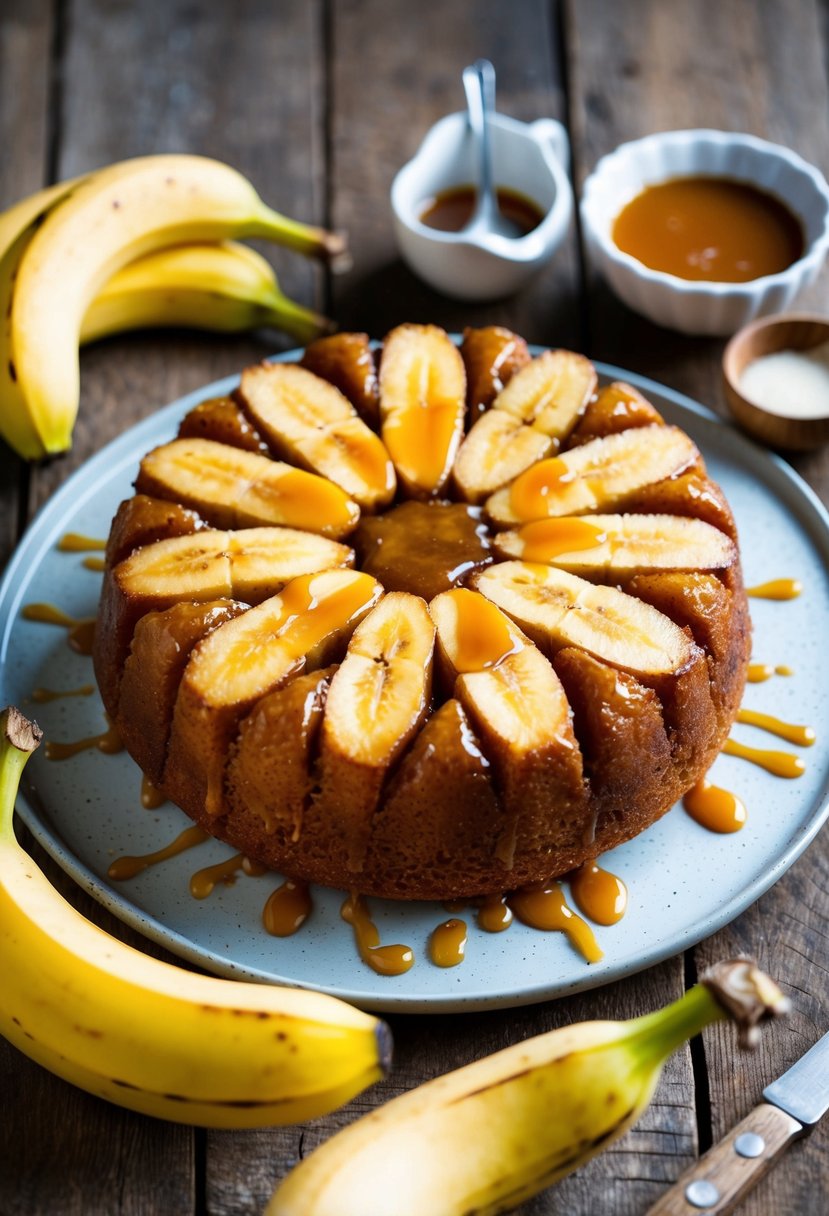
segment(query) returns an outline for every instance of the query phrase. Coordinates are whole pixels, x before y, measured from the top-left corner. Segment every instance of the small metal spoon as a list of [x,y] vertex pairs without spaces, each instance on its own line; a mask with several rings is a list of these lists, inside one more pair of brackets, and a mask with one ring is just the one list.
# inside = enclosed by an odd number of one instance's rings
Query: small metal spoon
[[467,101],[469,125],[479,153],[479,174],[476,202],[471,219],[461,231],[462,235],[481,237],[495,235],[514,239],[524,235],[519,226],[504,216],[498,205],[497,196],[493,183],[489,123],[489,117],[495,110],[495,71],[491,61],[480,59],[464,69],[462,78]]

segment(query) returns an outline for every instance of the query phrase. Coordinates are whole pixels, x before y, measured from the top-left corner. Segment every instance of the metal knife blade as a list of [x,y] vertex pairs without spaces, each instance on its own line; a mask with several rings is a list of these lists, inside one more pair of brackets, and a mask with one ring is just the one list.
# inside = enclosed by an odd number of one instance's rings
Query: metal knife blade
[[763,1096],[766,1101],[778,1107],[807,1127],[814,1126],[829,1110],[829,1030],[783,1074],[764,1089]]

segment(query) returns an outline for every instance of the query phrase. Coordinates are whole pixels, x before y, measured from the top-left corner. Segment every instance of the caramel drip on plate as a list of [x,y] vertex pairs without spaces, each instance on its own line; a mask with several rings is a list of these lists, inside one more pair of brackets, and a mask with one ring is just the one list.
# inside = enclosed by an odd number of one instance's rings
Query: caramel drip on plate
[[266,930],[271,936],[286,937],[295,934],[308,918],[313,907],[308,884],[300,880],[288,879],[271,893],[263,909],[263,923]]
[[606,534],[596,525],[575,516],[536,520],[524,525],[519,530],[519,536],[522,543],[521,560],[540,562],[549,562],[563,554],[580,552],[598,547],[606,540]]
[[414,963],[414,953],[410,947],[403,945],[391,945],[381,946],[378,928],[371,919],[364,898],[359,894],[353,891],[343,904],[341,910],[341,917],[353,928],[358,951],[363,962],[380,975],[395,976],[407,972]]
[[752,725],[784,739],[789,742],[803,746],[812,746],[817,738],[813,727],[788,723],[771,715],[741,708],[738,712],[736,720],[741,723]]
[[104,754],[113,755],[123,751],[124,746],[118,730],[107,715],[108,729],[100,734],[72,742],[59,742],[48,740],[45,745],[46,758],[53,761],[61,761],[72,757],[84,751],[91,750],[96,748]]
[[258,877],[265,873],[267,868],[241,854],[237,854],[228,859],[202,869],[191,875],[189,886],[191,896],[199,900],[207,898],[219,883],[228,886],[233,885],[240,871],[251,877]]
[[760,663],[750,663],[747,672],[747,683],[760,683],[765,682],[775,676],[779,676],[788,677],[793,675],[793,671],[790,667],[782,665],[775,665]]
[[601,868],[594,859],[585,862],[568,876],[571,895],[574,901],[583,914],[596,923],[605,926],[613,925],[622,919],[627,909],[628,893],[625,883],[616,875]]
[[73,532],[68,532],[61,537],[57,544],[57,549],[61,551],[73,552],[104,551],[107,543],[105,539],[95,538]]
[[183,831],[169,844],[156,851],[144,855],[122,856],[113,861],[107,872],[109,878],[118,881],[131,879],[151,867],[180,854],[210,839],[207,833],[197,826],[191,826]]
[[85,568],[95,572],[103,572],[106,568],[106,561],[102,558],[91,556],[89,556],[83,559],[82,564]]
[[445,968],[456,966],[463,961],[468,938],[466,922],[460,919],[452,918],[437,926],[429,938],[429,951],[431,960],[435,965]]
[[604,956],[590,928],[566,903],[563,891],[557,882],[552,882],[522,889],[509,895],[509,905],[519,920],[530,927],[546,931],[563,931],[573,946],[579,950],[588,963],[599,962]]
[[564,460],[560,457],[555,456],[540,461],[519,475],[513,483],[510,493],[510,504],[515,514],[519,519],[528,521],[542,519],[550,514],[549,505],[559,489],[573,479],[574,475]]
[[95,618],[74,618],[55,606],[47,603],[32,603],[24,606],[22,610],[23,619],[61,626],[68,630],[67,641],[70,648],[82,655],[91,656],[94,634]]
[[485,898],[478,910],[476,919],[478,925],[482,930],[492,933],[504,931],[509,927],[513,919],[512,911],[506,902],[506,896],[502,894],[496,894]]
[[799,580],[791,578],[782,578],[769,581],[746,589],[746,593],[749,597],[780,601],[785,601],[797,598],[802,593],[802,584]]
[[801,758],[793,754],[777,751],[749,747],[729,738],[722,749],[724,754],[744,759],[755,764],[776,776],[792,779],[800,777],[805,773],[805,764]]
[[731,792],[714,785],[705,778],[701,778],[685,795],[682,800],[683,808],[697,824],[710,831],[723,834],[731,833],[741,830],[747,820],[747,811],[741,800]]
[[167,800],[165,795],[155,786],[145,774],[142,775],[140,799],[143,807],[148,810],[154,810],[161,806]]
[[86,684],[74,689],[62,690],[55,690],[43,687],[35,688],[31,695],[31,699],[35,702],[40,704],[51,702],[58,699],[69,697],[87,696],[92,695],[95,691],[94,685]]

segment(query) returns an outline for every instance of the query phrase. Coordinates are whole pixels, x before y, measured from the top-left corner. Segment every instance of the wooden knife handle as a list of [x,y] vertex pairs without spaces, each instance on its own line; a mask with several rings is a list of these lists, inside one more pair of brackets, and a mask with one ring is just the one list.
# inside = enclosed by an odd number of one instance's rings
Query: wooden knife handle
[[806,1130],[799,1122],[775,1106],[763,1103],[758,1106],[680,1177],[678,1181],[649,1210],[647,1216],[722,1216],[733,1211],[747,1193],[771,1168],[788,1145]]

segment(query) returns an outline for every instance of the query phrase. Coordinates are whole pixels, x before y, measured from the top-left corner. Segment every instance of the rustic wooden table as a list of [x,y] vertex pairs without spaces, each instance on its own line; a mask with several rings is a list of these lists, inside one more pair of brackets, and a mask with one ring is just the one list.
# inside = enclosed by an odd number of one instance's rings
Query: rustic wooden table
[[[449,329],[494,322],[507,324],[537,343],[569,346],[652,377],[719,410],[721,340],[690,339],[653,327],[621,306],[596,279],[574,227],[566,246],[528,291],[492,306],[454,305],[419,284],[396,257],[388,205],[391,178],[438,116],[461,107],[460,69],[479,54],[495,61],[501,110],[522,119],[556,115],[570,128],[576,188],[600,156],[627,138],[662,129],[695,126],[749,131],[781,141],[829,172],[829,9],[817,0],[626,0],[515,0],[507,6],[496,0],[240,0],[235,4],[158,0],[133,5],[112,0],[3,0],[0,20],[0,206],[44,184],[123,157],[163,150],[205,153],[230,161],[250,176],[266,199],[283,211],[349,231],[355,267],[334,280],[296,257],[275,257],[288,294],[329,311],[342,326],[380,335],[402,320],[434,320]],[[732,1029],[716,1027],[671,1060],[650,1110],[629,1136],[567,1181],[524,1206],[523,1213],[639,1216],[695,1157],[748,1111],[763,1087],[829,1027],[826,942],[829,937],[829,851],[824,833],[774,888],[725,930],[680,957],[597,992],[532,1007],[459,1016],[392,1018],[398,1051],[393,1075],[343,1111],[304,1127],[245,1133],[207,1132],[138,1117],[91,1098],[52,1077],[0,1041],[0,1211],[6,1215],[140,1213],[256,1214],[290,1164],[347,1120],[421,1081],[525,1036],[576,1020],[633,1016],[676,998],[711,960],[749,951],[783,982],[795,1005],[787,1027],[768,1034],[759,1053],[735,1059]],[[135,336],[103,343],[83,354],[83,403],[72,454],[43,466],[24,468],[5,447],[0,452],[0,557],[7,557],[32,515],[92,453],[159,405],[289,343],[278,335],[231,339],[175,334]],[[744,1204],[745,1215],[796,1216],[819,1209],[829,1181],[826,1131],[797,1144]],[[829,498],[829,457],[825,452],[793,462],[818,493]],[[78,906],[109,929],[151,949],[75,891]],[[825,271],[804,303],[829,312],[829,274]],[[62,891],[73,885],[43,860]]]

